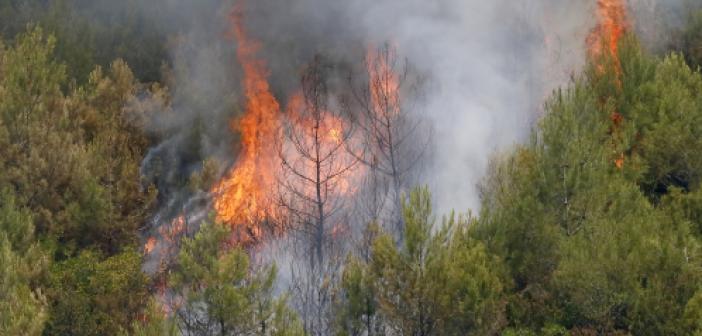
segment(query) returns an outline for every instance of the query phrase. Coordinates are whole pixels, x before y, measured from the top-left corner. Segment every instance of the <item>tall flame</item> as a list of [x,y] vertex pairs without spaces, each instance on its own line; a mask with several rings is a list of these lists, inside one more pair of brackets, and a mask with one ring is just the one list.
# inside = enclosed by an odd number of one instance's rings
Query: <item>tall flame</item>
[[271,195],[275,186],[277,165],[275,143],[279,125],[280,105],[271,93],[267,78],[268,73],[265,63],[256,57],[260,47],[259,43],[249,38],[242,24],[241,8],[237,7],[233,12],[231,18],[234,36],[238,42],[237,57],[243,69],[243,89],[246,100],[244,116],[232,122],[232,128],[241,134],[241,150],[236,162],[225,178],[214,187],[213,191],[216,196],[214,204],[218,220],[228,223],[251,238],[256,238],[262,233],[257,225],[262,221],[273,216],[272,206],[273,202]]
[[[286,145],[282,130],[283,123],[292,123],[301,130],[306,131],[314,128],[316,122],[301,114],[305,103],[301,91],[289,98],[285,116],[281,112],[281,106],[272,94],[267,78],[268,72],[266,64],[259,58],[260,44],[249,37],[242,23],[242,7],[237,5],[231,15],[232,33],[238,43],[237,58],[243,70],[242,84],[245,98],[244,115],[232,122],[232,129],[241,135],[241,148],[237,160],[225,177],[213,187],[214,205],[218,221],[231,225],[234,229],[233,243],[245,244],[256,243],[263,234],[260,224],[269,221],[277,223],[283,220],[276,201],[284,195],[278,193],[281,186],[296,186],[301,193],[307,193],[309,186],[301,185],[284,168],[279,151],[286,147],[287,164],[294,165],[297,173],[315,175],[301,153],[290,152],[290,144]],[[322,168],[330,174],[330,178],[324,180],[326,190],[342,197],[353,194],[364,170],[357,167],[355,158],[347,155],[345,148],[349,143],[361,143],[361,139],[350,134],[347,120],[330,113],[326,114],[317,126],[322,135],[320,153],[327,161]],[[399,77],[389,60],[394,60],[394,49],[389,49],[389,53],[367,52],[367,61],[370,84],[370,103],[378,119],[389,119],[399,114]],[[328,161],[328,155],[335,155],[338,151],[338,157]]]
[[[615,81],[617,88],[621,89],[621,63],[619,57],[619,44],[621,39],[629,28],[629,21],[627,15],[627,10],[625,0],[597,0],[597,14],[599,21],[597,25],[592,31],[587,40],[589,53],[591,58],[595,63],[596,68],[601,73],[605,71],[605,64],[603,60],[608,59],[612,59],[616,77]],[[623,117],[618,111],[614,111],[610,117],[612,124],[611,130],[613,145],[617,143],[620,136],[620,125],[623,121]],[[624,167],[625,159],[624,153],[615,151],[614,164],[616,168],[621,169]]]
[[587,40],[590,54],[592,57],[597,58],[606,55],[618,58],[618,46],[621,39],[629,28],[629,21],[627,15],[627,9],[625,0],[597,0],[597,8],[598,24],[592,31]]

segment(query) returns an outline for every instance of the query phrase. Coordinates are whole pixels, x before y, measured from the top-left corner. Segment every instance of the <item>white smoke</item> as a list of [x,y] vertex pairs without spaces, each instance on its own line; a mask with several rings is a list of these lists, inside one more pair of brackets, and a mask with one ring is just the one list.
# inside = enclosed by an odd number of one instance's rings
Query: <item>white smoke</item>
[[[229,26],[228,15],[233,5],[243,4],[245,25],[251,36],[261,41],[261,58],[267,62],[274,93],[283,105],[290,93],[298,89],[300,70],[319,52],[340,63],[361,64],[367,45],[390,42],[397,47],[400,55],[429,80],[420,112],[432,124],[434,137],[423,178],[416,183],[431,185],[438,211],[477,209],[479,201],[475,186],[484,175],[490,154],[525,140],[542,111],[542,104],[553,89],[567,83],[585,62],[585,39],[595,23],[596,0],[536,0],[524,1],[502,0],[485,1],[479,0],[211,0],[205,1],[161,0],[142,4],[143,10],[156,18],[164,31],[175,33],[172,45],[174,80],[171,86],[173,93],[173,113],[155,120],[154,127],[182,140],[172,142],[179,148],[189,147],[182,141],[199,141],[197,156],[186,173],[198,168],[197,162],[214,155],[226,163],[234,160],[233,139],[226,119],[235,115],[241,74],[234,53],[236,41],[226,35]],[[646,45],[662,45],[663,35],[684,22],[686,8],[701,7],[690,0],[629,0],[632,18]],[[202,127],[199,135],[183,136],[192,132],[193,124]],[[171,150],[167,155],[188,156],[182,149]]]
[[[150,129],[164,135],[164,142],[149,153],[143,165],[145,175],[158,184],[164,205],[154,218],[154,229],[183,212],[192,212],[194,219],[202,218],[208,203],[200,194],[192,194],[181,181],[200,167],[203,160],[213,155],[225,163],[235,161],[233,136],[227,120],[235,116],[239,105],[241,72],[234,53],[236,41],[227,36],[229,11],[234,3],[244,1],[244,23],[251,37],[261,41],[260,57],[267,62],[273,92],[284,106],[286,97],[299,88],[300,70],[320,52],[338,64],[362,65],[367,46],[389,42],[397,47],[399,55],[428,80],[418,113],[431,125],[433,138],[419,183],[431,185],[437,212],[478,210],[480,200],[475,186],[485,174],[490,156],[526,139],[542,111],[542,105],[553,89],[565,84],[585,64],[585,40],[595,23],[596,0],[248,0],[217,1],[160,0],[144,3],[144,9],[158,14],[166,31],[176,32],[172,44],[173,81],[169,84],[173,97],[170,112],[153,118]],[[682,22],[679,16],[683,1],[630,0],[631,12],[642,19],[634,22],[646,45],[655,45],[669,28]],[[284,266],[295,260],[281,242],[273,242],[257,257],[274,259]],[[289,282],[291,270],[282,266],[281,282]],[[665,12],[671,20],[651,20],[651,25],[645,24],[649,17],[656,17]],[[153,258],[146,261],[145,268],[154,271],[158,266]]]
[[273,85],[285,89],[295,84],[297,71],[318,51],[353,63],[361,62],[366,45],[389,42],[397,46],[399,54],[421,73],[430,77],[422,110],[425,119],[432,123],[434,136],[429,165],[419,183],[431,185],[438,211],[477,209],[479,202],[475,187],[484,174],[490,155],[495,151],[523,140],[540,113],[543,100],[551,90],[564,83],[584,62],[585,37],[594,24],[595,0],[566,1],[554,0],[515,1],[509,0],[484,1],[462,0],[380,0],[333,1],[321,0],[261,0],[245,2],[245,21],[254,36],[262,40],[264,51],[261,56],[267,61],[271,69]]

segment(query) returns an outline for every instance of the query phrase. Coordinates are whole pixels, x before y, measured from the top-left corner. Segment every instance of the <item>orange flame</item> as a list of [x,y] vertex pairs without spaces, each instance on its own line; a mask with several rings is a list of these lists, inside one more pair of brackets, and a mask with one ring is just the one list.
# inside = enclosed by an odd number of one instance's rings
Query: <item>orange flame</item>
[[145,254],[149,254],[153,252],[157,244],[157,241],[155,237],[150,237],[145,244],[144,248],[144,252]]
[[159,227],[157,235],[148,238],[144,246],[144,254],[149,255],[157,253],[151,257],[155,257],[159,265],[159,269],[156,275],[154,286],[156,302],[160,308],[163,316],[170,316],[176,303],[169,301],[166,269],[170,258],[177,253],[179,241],[186,232],[187,225],[185,215],[181,214],[170,222]]
[[243,88],[246,100],[245,112],[242,118],[232,123],[232,128],[241,134],[241,150],[236,163],[223,180],[214,187],[213,191],[216,196],[214,204],[218,220],[230,224],[253,240],[262,233],[257,226],[260,222],[273,216],[272,206],[273,201],[271,196],[274,188],[277,168],[275,143],[279,125],[280,106],[271,92],[267,79],[267,71],[265,63],[256,57],[260,47],[259,43],[249,38],[242,24],[240,8],[236,8],[231,16],[234,36],[238,42],[237,57],[243,69]]
[[[294,177],[286,176],[278,150],[287,146],[281,130],[283,121],[293,123],[294,127],[305,131],[312,128],[314,121],[302,114],[305,102],[302,93],[298,93],[289,98],[285,116],[282,115],[280,105],[272,93],[267,79],[268,71],[266,64],[258,58],[260,44],[248,36],[243,24],[241,6],[232,11],[231,19],[233,36],[238,43],[237,58],[243,69],[242,83],[245,99],[245,110],[242,118],[232,121],[232,129],[241,135],[241,149],[237,160],[226,176],[213,187],[214,205],[218,221],[224,222],[235,228],[231,243],[248,245],[257,242],[264,234],[260,224],[270,220],[277,225],[282,219],[276,200],[284,196],[277,193],[281,183],[296,184]],[[368,52],[366,61],[371,85],[369,93],[373,112],[380,119],[388,119],[399,113],[399,78],[389,60],[394,59],[394,49],[390,49],[388,54]],[[338,151],[344,153],[343,146],[363,142],[357,137],[349,137],[347,120],[326,113],[318,129],[322,135],[322,152]],[[344,171],[326,182],[330,192],[346,196],[353,194],[364,171],[352,164],[354,157],[336,160],[323,168],[329,171]],[[312,169],[294,150],[285,154],[303,173]],[[305,186],[298,186],[303,194],[308,191]],[[346,170],[350,165],[355,168]]]
[[[312,195],[315,177],[315,159],[322,159],[323,172],[329,175],[327,181],[322,183],[329,192],[338,196],[354,194],[357,189],[352,186],[362,172],[355,163],[355,158],[347,153],[345,147],[351,143],[359,141],[358,137],[349,135],[349,128],[345,120],[330,113],[323,113],[325,117],[316,125],[315,119],[304,113],[305,103],[302,92],[299,92],[291,97],[286,110],[289,122],[294,123],[301,136],[295,140],[300,141],[298,145],[307,149],[315,148],[315,137],[314,132],[318,126],[320,135],[318,151],[313,158],[296,152],[295,148],[285,151],[286,159],[291,168],[304,175],[312,178],[308,180],[294,176],[282,176],[288,186],[297,189],[304,194]],[[320,179],[325,180],[324,175]]]
[[629,21],[627,15],[627,10],[625,0],[597,0],[597,8],[598,24],[592,31],[587,39],[588,49],[591,57],[596,59],[606,55],[613,57],[618,61],[618,46],[621,39],[629,28]]
[[166,242],[170,243],[169,246],[173,246],[175,244],[180,240],[181,236],[185,231],[186,225],[185,215],[180,215],[173,220],[169,225],[163,226],[159,228],[159,232]]
[[398,115],[400,112],[400,99],[399,90],[400,80],[398,74],[394,71],[393,66],[390,62],[395,59],[395,49],[391,47],[377,51],[371,46],[368,50],[366,60],[369,77],[369,90],[372,107],[376,116],[382,119],[388,119]]
[[619,157],[616,159],[615,160],[615,164],[616,168],[621,169],[623,169],[625,160],[625,158],[623,153],[620,153]]
[[174,252],[175,246],[182,236],[186,228],[186,224],[185,215],[180,215],[172,220],[169,224],[165,224],[158,228],[158,236],[153,236],[148,238],[144,246],[144,253],[148,255],[159,249],[159,259],[163,262],[165,257],[169,254]]
[[[621,90],[621,64],[618,51],[620,41],[629,28],[630,24],[627,15],[627,10],[625,0],[597,0],[597,14],[599,21],[597,25],[592,31],[587,40],[588,48],[590,56],[595,62],[596,69],[602,74],[605,70],[603,59],[610,58],[614,61],[615,80],[617,87]],[[615,110],[610,117],[612,122],[612,134],[615,140],[618,137],[620,126],[623,121],[623,116]],[[624,168],[625,158],[624,153],[620,153],[614,160],[615,166],[619,169]]]

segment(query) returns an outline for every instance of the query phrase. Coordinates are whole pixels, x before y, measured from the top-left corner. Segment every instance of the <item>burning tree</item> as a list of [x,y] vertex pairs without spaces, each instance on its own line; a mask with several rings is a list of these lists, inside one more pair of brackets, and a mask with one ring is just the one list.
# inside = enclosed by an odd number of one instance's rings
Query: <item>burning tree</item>
[[[621,41],[630,28],[626,3],[622,0],[597,0],[597,9],[598,23],[593,29],[587,39],[588,52],[593,66],[594,71],[590,76],[596,86],[601,87],[602,93],[599,98],[601,105],[605,106],[623,92],[623,74],[619,51]],[[613,150],[613,156],[612,160],[618,169],[623,169],[625,161],[625,146],[623,140],[623,132],[626,115],[622,114],[621,106],[615,104],[609,116],[611,123],[610,131]]]
[[260,43],[248,37],[243,25],[241,7],[236,7],[231,16],[234,36],[238,42],[237,57],[242,66],[245,103],[245,114],[232,122],[232,129],[241,134],[241,149],[237,161],[225,177],[214,187],[213,192],[216,196],[214,204],[218,220],[228,223],[234,228],[233,233],[242,244],[256,243],[263,234],[261,224],[272,223],[275,230],[274,200],[272,196],[275,186],[278,164],[276,160],[275,137],[279,128],[280,108],[276,99],[270,91],[265,63],[258,58],[257,54],[260,48]]
[[587,41],[589,52],[592,56],[596,57],[601,56],[606,53],[613,57],[618,58],[617,54],[619,46],[619,42],[627,31],[629,24],[627,16],[627,12],[626,3],[621,0],[597,0],[597,14],[599,22],[588,37]]
[[335,237],[345,230],[343,215],[345,198],[354,193],[351,184],[352,175],[356,170],[358,161],[345,150],[346,145],[352,141],[352,129],[333,109],[326,80],[328,67],[318,56],[304,72],[301,83],[302,91],[292,98],[289,105],[287,118],[283,123],[279,153],[282,166],[280,181],[280,203],[293,230],[290,235],[293,253],[299,254],[291,266],[292,278],[291,289],[294,295],[294,302],[300,312],[306,332],[313,335],[329,334],[332,297],[331,289],[341,265],[342,249],[337,246]]
[[326,66],[320,57],[317,57],[306,70],[302,78],[302,92],[291,100],[286,121],[283,126],[282,135],[283,140],[279,147],[279,154],[283,168],[281,180],[281,204],[288,213],[291,226],[311,237],[310,264],[321,263],[324,258],[323,252],[326,239],[340,228],[333,220],[343,208],[344,197],[351,192],[349,177],[356,167],[358,160],[347,153],[345,147],[351,142],[352,128],[331,109],[328,88],[325,78]]
[[354,120],[360,131],[364,140],[361,147],[349,148],[349,152],[359,161],[370,169],[368,180],[372,201],[375,206],[370,209],[372,220],[378,220],[382,211],[387,210],[395,231],[401,236],[404,227],[399,212],[401,194],[407,189],[410,175],[422,157],[429,141],[429,132],[425,132],[426,139],[420,139],[420,120],[411,117],[401,97],[401,92],[408,83],[411,88],[417,88],[417,81],[410,82],[410,72],[406,62],[401,62],[397,55],[396,49],[388,44],[380,48],[370,48],[367,54],[365,63],[368,73],[367,82],[358,87],[352,83],[353,100],[357,103],[357,113],[354,113]]

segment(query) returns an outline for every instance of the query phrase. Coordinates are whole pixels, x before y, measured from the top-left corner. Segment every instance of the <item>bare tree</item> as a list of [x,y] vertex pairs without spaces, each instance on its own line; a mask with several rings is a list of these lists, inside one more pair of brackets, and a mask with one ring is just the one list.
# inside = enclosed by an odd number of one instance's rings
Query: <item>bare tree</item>
[[292,231],[289,236],[291,247],[290,252],[297,256],[291,263],[291,283],[292,301],[302,318],[306,333],[313,335],[325,335],[330,333],[333,283],[338,275],[344,250],[342,242],[337,242],[335,236],[344,231],[348,223],[345,213],[345,202],[350,194],[349,178],[358,166],[358,161],[345,149],[353,134],[349,123],[337,113],[338,107],[333,104],[326,80],[330,67],[325,64],[319,56],[303,72],[301,93],[290,102],[282,132],[281,142],[278,147],[282,166],[280,181],[280,200]]
[[410,177],[421,160],[428,145],[431,130],[422,128],[421,120],[409,113],[410,100],[402,101],[403,94],[410,93],[417,99],[420,79],[412,75],[406,61],[399,61],[395,48],[387,44],[380,48],[370,50],[366,58],[367,81],[359,85],[355,83],[353,74],[349,79],[355,104],[351,110],[355,123],[362,134],[359,138],[364,139],[361,147],[347,147],[350,153],[370,170],[367,179],[371,202],[368,208],[372,220],[382,221],[380,214],[383,209],[389,212],[389,217],[397,234],[402,237],[403,225],[400,213],[400,201],[402,193],[406,191],[411,182]]
[[333,227],[342,223],[330,221],[343,209],[344,199],[350,187],[347,179],[359,162],[344,149],[351,138],[352,130],[342,118],[330,108],[328,90],[325,78],[327,68],[320,57],[316,57],[302,76],[302,95],[293,100],[283,127],[283,141],[279,147],[279,151],[283,169],[281,181],[281,203],[288,212],[294,229],[310,235],[312,250],[311,263],[323,261],[324,242],[332,232]]

